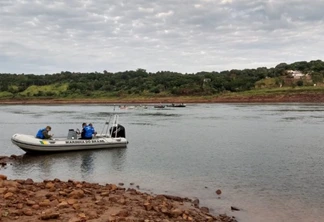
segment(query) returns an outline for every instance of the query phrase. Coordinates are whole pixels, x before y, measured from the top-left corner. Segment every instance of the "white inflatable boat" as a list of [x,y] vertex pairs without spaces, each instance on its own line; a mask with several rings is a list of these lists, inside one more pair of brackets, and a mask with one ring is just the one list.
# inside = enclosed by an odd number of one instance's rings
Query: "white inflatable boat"
[[[67,138],[55,138],[47,140],[45,139],[38,139],[33,135],[19,134],[14,134],[11,139],[12,143],[16,145],[27,153],[54,152],[74,151],[83,150],[101,149],[118,148],[127,147],[128,142],[125,136],[125,128],[121,125],[117,124],[117,116],[115,122],[111,128],[104,134],[99,134],[95,135],[92,139],[78,139],[79,135],[77,133],[74,129],[69,129]],[[105,124],[107,124],[107,130],[109,127],[109,122]]]

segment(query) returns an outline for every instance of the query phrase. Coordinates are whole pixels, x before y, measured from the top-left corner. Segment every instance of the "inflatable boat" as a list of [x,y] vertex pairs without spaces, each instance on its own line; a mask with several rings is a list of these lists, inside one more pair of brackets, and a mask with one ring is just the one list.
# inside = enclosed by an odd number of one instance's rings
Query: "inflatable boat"
[[[20,134],[14,134],[11,138],[12,143],[16,145],[23,150],[28,153],[39,153],[60,152],[69,151],[90,150],[99,149],[120,148],[127,147],[128,142],[125,135],[125,128],[121,125],[116,123],[104,134],[100,134],[94,135],[92,139],[80,139],[77,130],[71,129],[68,130],[68,134],[66,138],[54,138],[46,140],[47,139],[39,139],[32,135]],[[108,125],[107,130],[110,123],[105,123]]]

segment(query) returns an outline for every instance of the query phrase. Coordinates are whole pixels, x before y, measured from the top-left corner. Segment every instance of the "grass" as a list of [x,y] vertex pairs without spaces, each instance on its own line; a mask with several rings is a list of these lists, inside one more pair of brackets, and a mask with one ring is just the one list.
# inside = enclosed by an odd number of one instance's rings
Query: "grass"
[[63,92],[67,91],[68,87],[68,84],[50,84],[52,85],[38,86],[34,85],[30,86],[24,91],[18,94],[20,95],[30,97],[34,96],[38,94],[40,93],[38,92],[49,93],[49,92],[52,93],[54,95],[58,95]]

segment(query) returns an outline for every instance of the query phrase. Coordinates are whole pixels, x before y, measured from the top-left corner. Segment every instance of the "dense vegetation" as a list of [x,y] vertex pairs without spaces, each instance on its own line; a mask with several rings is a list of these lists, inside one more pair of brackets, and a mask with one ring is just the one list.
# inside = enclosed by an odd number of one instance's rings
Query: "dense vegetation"
[[[55,74],[36,75],[32,74],[0,74],[0,98],[30,98],[35,97],[39,98],[44,97],[62,98],[81,97],[94,97],[101,98],[105,97],[138,96],[190,96],[213,95],[225,92],[240,92],[258,88],[275,88],[285,86],[293,87],[298,86],[312,86],[315,84],[320,85],[323,83],[324,69],[324,62],[320,60],[307,62],[303,61],[290,64],[282,63],[273,68],[262,67],[255,69],[233,70],[218,72],[200,72],[192,74],[184,74],[167,71],[162,71],[154,73],[150,73],[143,69],[138,69],[134,71],[127,71],[115,73],[110,73],[106,71],[102,73],[97,72],[85,73],[76,73],[65,71]],[[308,75],[295,79],[287,70],[296,70]]]

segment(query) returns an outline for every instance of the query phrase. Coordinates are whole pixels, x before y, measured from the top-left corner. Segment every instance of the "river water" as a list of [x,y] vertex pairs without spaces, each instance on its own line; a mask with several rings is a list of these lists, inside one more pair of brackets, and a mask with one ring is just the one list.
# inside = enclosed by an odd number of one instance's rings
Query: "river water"
[[[11,179],[22,179],[31,178],[36,181],[58,178],[64,180],[70,179],[101,183],[101,184],[124,182],[126,187],[134,187],[138,185],[143,192],[164,193],[200,199],[200,205],[209,207],[213,213],[226,213],[237,217],[239,221],[247,222],[310,221],[324,221],[324,105],[320,104],[191,104],[184,108],[155,109],[151,106],[147,109],[121,110],[117,107],[106,105],[0,105],[0,122],[2,128],[0,138],[0,155],[21,155],[25,152],[11,144],[10,138],[14,133],[35,134],[39,128],[51,125],[54,136],[65,137],[69,128],[81,128],[82,122],[92,122],[99,133],[102,129],[104,123],[112,112],[119,114],[120,122],[126,129],[126,136],[129,141],[128,148],[105,150],[74,152],[36,156],[24,155],[22,159],[0,170],[0,174],[5,174]],[[242,209],[237,212],[230,212],[231,205]],[[215,191],[221,188],[222,194],[218,196]]]

